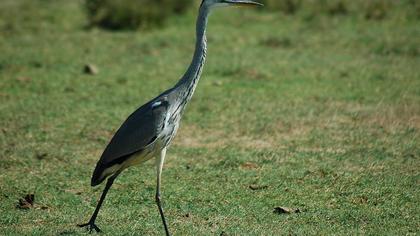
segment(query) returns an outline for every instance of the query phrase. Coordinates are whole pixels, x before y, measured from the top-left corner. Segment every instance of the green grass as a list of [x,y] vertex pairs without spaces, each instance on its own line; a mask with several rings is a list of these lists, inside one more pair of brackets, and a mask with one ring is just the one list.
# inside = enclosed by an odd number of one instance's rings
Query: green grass
[[[278,235],[417,235],[420,227],[420,180],[419,175],[420,159],[420,31],[418,19],[400,17],[400,8],[382,20],[374,21],[351,15],[331,17],[323,15],[309,19],[303,16],[285,16],[277,13],[244,9],[218,9],[210,18],[208,61],[198,88],[184,116],[177,138],[169,150],[163,173],[163,198],[170,229],[174,235]],[[134,109],[175,83],[188,65],[193,49],[195,12],[173,19],[166,26],[147,32],[114,32],[85,29],[86,21],[80,1],[23,1],[3,0],[0,9],[0,235],[60,235],[87,234],[75,224],[87,222],[103,188],[90,188],[91,172],[102,151],[115,130]],[[155,169],[151,161],[141,166],[130,168],[119,177],[110,192],[97,220],[105,235],[163,235],[163,230],[157,208],[154,203]],[[28,193],[35,193],[35,208],[26,210],[16,208],[19,199]],[[300,209],[301,213],[277,215],[272,212],[278,206]],[[82,68],[90,62],[99,68],[99,75],[85,75]],[[259,190],[250,190],[249,185],[268,186]]]

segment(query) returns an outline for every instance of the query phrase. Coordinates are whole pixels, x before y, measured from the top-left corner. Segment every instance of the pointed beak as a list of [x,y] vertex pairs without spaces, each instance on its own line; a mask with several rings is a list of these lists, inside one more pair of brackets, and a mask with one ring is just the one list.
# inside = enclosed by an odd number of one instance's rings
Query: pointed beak
[[224,2],[232,5],[245,6],[263,6],[263,4],[253,1],[249,0],[224,0]]

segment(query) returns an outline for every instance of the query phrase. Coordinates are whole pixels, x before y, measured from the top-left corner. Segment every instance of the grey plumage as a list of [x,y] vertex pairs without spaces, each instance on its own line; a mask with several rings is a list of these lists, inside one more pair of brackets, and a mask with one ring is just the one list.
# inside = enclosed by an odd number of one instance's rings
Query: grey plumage
[[157,177],[156,200],[166,233],[169,236],[169,232],[161,205],[160,194],[160,184],[162,168],[167,148],[176,134],[182,114],[188,102],[192,96],[199,80],[205,62],[207,49],[206,30],[208,15],[211,9],[216,5],[246,4],[261,5],[257,3],[247,0],[203,0],[199,10],[196,29],[196,41],[195,50],[191,64],[184,75],[173,88],[169,89],[150,101],[143,105],[130,115],[117,131],[105,149],[94,170],[91,181],[91,185],[95,186],[99,184],[109,177],[107,184],[100,199],[93,215],[88,223],[80,225],[82,227],[87,226],[90,230],[94,229],[99,232],[99,228],[94,223],[100,208],[108,190],[117,176],[127,167],[141,163],[155,157],[157,168]]
[[[205,62],[207,47],[207,42],[205,32],[208,14],[208,9],[202,7],[197,21],[197,38],[195,51],[192,62],[186,73],[174,87],[164,92],[160,95],[139,108],[133,113],[127,119],[118,130],[104,151],[94,171],[91,182],[92,187],[99,184],[106,178],[103,174],[106,169],[111,167],[116,164],[120,164],[124,161],[134,156],[139,157],[132,154],[145,154],[145,151],[151,151],[149,145],[156,149],[162,149],[168,146],[170,142],[176,133],[182,113],[186,105],[191,98],[198,82]],[[161,133],[166,128],[168,132]]]
[[[94,186],[99,184],[108,176],[104,176],[103,173],[106,169],[116,165],[120,165],[135,154],[139,154],[148,149],[146,148],[154,143],[164,127],[164,124],[168,106],[168,101],[161,99],[155,99],[142,106],[129,116],[127,119],[118,130],[109,143],[103,153],[95,168],[91,181],[91,185]],[[162,100],[160,105],[152,106],[155,102]]]

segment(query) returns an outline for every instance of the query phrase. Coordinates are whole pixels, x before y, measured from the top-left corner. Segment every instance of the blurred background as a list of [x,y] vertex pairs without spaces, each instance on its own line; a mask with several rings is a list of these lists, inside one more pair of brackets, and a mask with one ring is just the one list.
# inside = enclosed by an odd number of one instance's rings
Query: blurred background
[[[419,184],[420,148],[420,1],[412,0],[259,0],[265,4],[265,8],[217,8],[210,18],[208,33],[208,57],[202,78],[183,118],[179,132],[168,154],[163,173],[163,197],[169,223],[174,235],[249,235],[368,234],[415,235],[420,227]],[[139,106],[175,84],[189,66],[194,48],[195,22],[200,0],[1,0],[0,5],[0,202],[0,235],[62,235],[87,233],[74,225],[87,221],[103,188],[90,188],[90,177],[95,164],[107,143],[124,119]],[[114,185],[98,218],[97,225],[108,235],[162,235],[161,223],[154,201],[155,173],[153,161],[124,172]]]

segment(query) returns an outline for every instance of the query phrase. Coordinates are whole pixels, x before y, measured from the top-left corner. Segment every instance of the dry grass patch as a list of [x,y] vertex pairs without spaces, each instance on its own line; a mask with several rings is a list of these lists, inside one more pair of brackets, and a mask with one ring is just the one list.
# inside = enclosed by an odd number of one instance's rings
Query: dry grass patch
[[226,133],[222,131],[209,131],[209,130],[200,128],[194,125],[188,125],[190,126],[185,126],[180,129],[174,141],[174,145],[176,146],[192,148],[208,148],[213,149],[217,148],[234,147],[244,148],[263,149],[277,148],[277,144],[267,137],[267,139],[262,138],[258,139],[250,136],[244,136],[237,133]]

